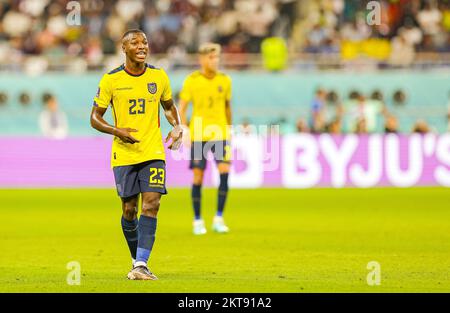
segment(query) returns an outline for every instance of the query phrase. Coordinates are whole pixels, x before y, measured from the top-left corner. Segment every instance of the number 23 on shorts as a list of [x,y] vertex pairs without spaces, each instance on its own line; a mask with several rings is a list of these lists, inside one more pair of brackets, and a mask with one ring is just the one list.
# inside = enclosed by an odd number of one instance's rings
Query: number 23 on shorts
[[164,184],[165,174],[165,170],[162,168],[150,168],[150,176],[149,183],[152,184],[158,184],[162,185]]

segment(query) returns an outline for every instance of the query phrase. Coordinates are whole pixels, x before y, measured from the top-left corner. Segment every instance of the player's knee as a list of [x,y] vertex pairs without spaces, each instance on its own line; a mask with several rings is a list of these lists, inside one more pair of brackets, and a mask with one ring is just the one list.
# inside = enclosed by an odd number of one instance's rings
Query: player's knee
[[203,177],[194,177],[193,181],[194,185],[202,185],[203,181]]
[[160,204],[160,199],[156,197],[152,198],[146,199],[143,200],[142,213],[145,215],[156,216],[159,210]]
[[137,214],[137,210],[136,206],[125,206],[123,210],[123,214],[125,218],[125,219],[130,220],[134,220],[136,218]]
[[228,174],[230,170],[230,164],[226,162],[220,162],[218,165],[218,170],[220,174]]
[[137,199],[134,199],[134,198],[127,201],[124,201],[122,207],[123,212],[123,216],[128,220],[133,220],[136,218],[137,214]]
[[203,172],[196,172],[198,173],[194,173],[193,182],[196,185],[202,185],[203,181]]

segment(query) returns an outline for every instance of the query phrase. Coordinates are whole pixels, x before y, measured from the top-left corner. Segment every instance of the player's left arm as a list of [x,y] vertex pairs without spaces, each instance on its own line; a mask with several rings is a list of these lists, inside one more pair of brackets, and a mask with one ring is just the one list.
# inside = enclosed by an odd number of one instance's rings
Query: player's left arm
[[167,75],[164,70],[161,70],[165,84],[161,95],[160,102],[164,110],[165,117],[168,121],[173,127],[173,128],[168,134],[165,140],[166,144],[172,138],[172,143],[167,147],[172,150],[177,150],[181,146],[182,140],[183,130],[179,113],[177,108],[172,98],[172,93],[170,85],[170,81]]
[[164,113],[167,120],[173,127],[166,138],[165,143],[172,139],[172,143],[167,147],[172,150],[176,150],[180,147],[182,140],[183,130],[179,113],[177,108],[172,99],[165,101],[161,100],[161,104],[164,110]]

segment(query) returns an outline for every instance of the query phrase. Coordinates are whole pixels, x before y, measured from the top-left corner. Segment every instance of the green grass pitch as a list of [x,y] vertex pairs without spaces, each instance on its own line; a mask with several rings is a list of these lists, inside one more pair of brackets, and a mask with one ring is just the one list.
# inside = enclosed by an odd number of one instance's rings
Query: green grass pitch
[[[128,281],[125,277],[131,265],[128,251],[120,226],[121,209],[115,191],[111,189],[0,190],[0,292],[431,292],[450,292],[450,190],[443,188],[424,188],[396,189],[392,188],[295,190],[279,189],[231,190],[225,216],[231,230],[229,234],[221,235],[210,232],[200,238],[191,235],[191,218],[190,190],[186,189],[170,189],[170,194],[162,199],[156,240],[149,267],[159,277],[158,281]],[[216,189],[206,189],[203,198],[203,211],[209,231],[216,204]],[[369,272],[367,263],[375,260],[381,265],[381,286],[368,286],[366,278]],[[67,285],[66,277],[69,272],[66,266],[69,261],[78,261],[81,267],[81,285]]]

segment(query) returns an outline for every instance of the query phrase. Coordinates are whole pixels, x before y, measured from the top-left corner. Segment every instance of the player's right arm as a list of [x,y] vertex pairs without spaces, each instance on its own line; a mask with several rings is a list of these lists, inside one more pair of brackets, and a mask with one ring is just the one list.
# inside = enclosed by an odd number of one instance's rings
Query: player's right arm
[[111,101],[112,97],[111,87],[111,83],[107,74],[103,76],[100,82],[97,94],[94,99],[93,107],[91,112],[90,119],[90,123],[93,128],[101,132],[105,133],[110,134],[117,137],[124,142],[133,144],[139,141],[129,133],[138,131],[136,129],[128,128],[119,128],[111,125],[105,121],[103,117]]

